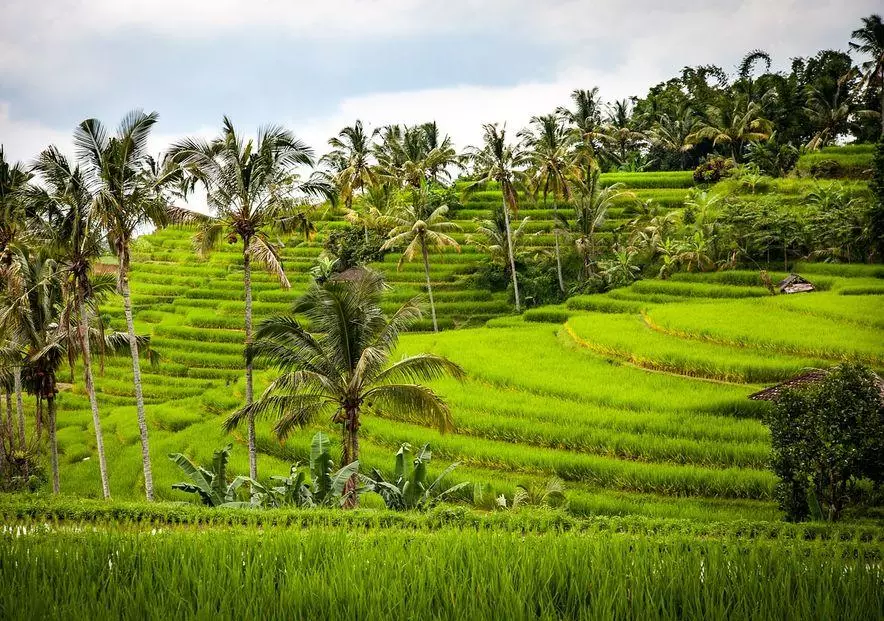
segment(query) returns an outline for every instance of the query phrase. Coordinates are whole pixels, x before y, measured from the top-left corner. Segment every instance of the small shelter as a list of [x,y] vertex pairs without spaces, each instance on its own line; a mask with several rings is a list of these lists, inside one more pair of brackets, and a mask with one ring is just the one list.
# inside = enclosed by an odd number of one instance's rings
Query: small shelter
[[[752,394],[748,398],[752,400],[777,402],[784,390],[799,388],[815,384],[824,380],[829,373],[829,370],[821,369],[810,369],[787,380],[775,385]],[[884,399],[884,380],[880,376],[876,375],[876,382],[883,401]]]
[[815,290],[815,288],[812,283],[799,275],[792,272],[789,276],[777,283],[777,288],[781,294],[789,294],[805,292],[811,292]]

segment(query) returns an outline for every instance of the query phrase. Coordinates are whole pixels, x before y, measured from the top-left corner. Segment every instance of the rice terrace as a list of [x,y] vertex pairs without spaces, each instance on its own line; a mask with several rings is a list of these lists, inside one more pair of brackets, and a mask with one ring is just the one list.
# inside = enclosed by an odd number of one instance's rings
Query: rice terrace
[[[208,86],[190,125],[175,124],[173,99],[164,115],[123,104],[99,82],[113,64],[94,70],[95,96],[71,95],[78,119],[53,132],[33,133],[55,104],[34,104],[18,126],[4,100],[30,102],[43,93],[12,69],[0,97],[0,619],[884,619],[884,26],[879,15],[821,1],[804,19],[831,21],[797,42],[769,24],[757,36],[715,37],[717,50],[685,47],[630,95],[614,99],[623,82],[568,83],[557,100],[510,102],[432,103],[408,91],[433,87],[451,69],[426,65],[410,34],[397,34],[412,14],[389,5],[382,31],[418,56],[391,61],[415,87],[390,86],[379,101],[309,143],[293,123],[241,122],[249,105],[264,117],[293,118],[287,111]],[[175,54],[208,54],[218,31],[248,38],[243,48],[260,57],[259,31],[293,44],[306,36],[286,13],[246,20],[240,6],[218,21],[181,10],[180,25],[163,25],[86,2],[81,11],[121,32],[165,42]],[[529,10],[535,37],[576,9],[565,5]],[[10,23],[55,32],[51,18],[14,3]],[[478,45],[473,27],[449,42],[441,13],[429,46]],[[124,56],[133,44],[102,33],[95,49]],[[85,58],[97,52],[72,35],[50,44]],[[0,25],[10,53],[31,50],[27,39]],[[393,117],[398,99],[415,102],[418,122]],[[479,84],[485,61],[470,66],[452,46],[455,62]],[[174,76],[144,74],[147,88],[165,92]],[[367,63],[387,45],[361,32]],[[301,7],[311,19],[333,19],[331,9]],[[172,66],[165,49],[144,66]],[[703,24],[710,15],[687,12],[677,18]],[[335,53],[317,63],[355,63]],[[144,92],[122,79],[125,96]],[[522,79],[506,68],[499,83]]]

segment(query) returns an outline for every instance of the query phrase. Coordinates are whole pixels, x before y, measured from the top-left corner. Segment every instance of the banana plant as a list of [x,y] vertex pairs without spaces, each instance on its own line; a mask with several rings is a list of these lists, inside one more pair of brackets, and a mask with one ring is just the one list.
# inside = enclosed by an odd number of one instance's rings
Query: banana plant
[[[288,506],[303,507],[343,505],[350,496],[343,492],[347,482],[353,475],[358,473],[358,460],[335,471],[330,451],[330,442],[326,434],[320,432],[314,435],[311,444],[309,467],[310,482],[307,478],[307,472],[303,470],[300,463],[293,464],[288,477],[272,476],[270,480],[278,485],[263,486],[259,483],[250,481],[252,492],[250,507],[284,507]],[[361,493],[361,489],[357,488],[352,493]]]
[[214,452],[210,470],[197,465],[184,455],[180,453],[169,454],[169,458],[190,478],[190,482],[173,483],[172,488],[186,492],[198,494],[204,505],[213,507],[236,506],[241,505],[238,495],[239,489],[246,483],[254,484],[252,480],[246,477],[238,476],[231,483],[227,484],[227,470],[232,444]]
[[412,461],[412,465],[409,469],[407,456],[411,453],[411,445],[404,443],[395,456],[394,479],[388,482],[377,469],[373,469],[371,476],[365,479],[369,489],[379,494],[389,509],[399,510],[414,509],[425,509],[451,496],[458,491],[470,485],[470,482],[462,482],[439,492],[442,480],[457,467],[458,463],[452,463],[431,483],[427,485],[427,466],[431,460],[431,452],[428,444],[423,445]]

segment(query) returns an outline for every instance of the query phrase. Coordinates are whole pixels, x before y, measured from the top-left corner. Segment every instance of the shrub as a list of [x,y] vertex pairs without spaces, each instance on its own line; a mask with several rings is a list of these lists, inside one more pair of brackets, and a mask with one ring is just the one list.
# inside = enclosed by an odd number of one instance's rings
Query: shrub
[[731,158],[714,157],[702,163],[696,167],[693,173],[693,178],[696,183],[715,183],[723,178],[728,176],[735,165]]
[[383,261],[386,252],[381,249],[386,240],[383,235],[373,229],[353,226],[348,226],[341,229],[330,231],[323,246],[326,252],[337,259],[336,269],[342,271],[357,266],[369,263]]
[[877,485],[884,481],[884,405],[878,378],[869,368],[853,363],[842,363],[820,382],[810,387],[786,389],[778,399],[772,412],[766,419],[771,431],[773,451],[772,469],[780,479],[776,489],[776,496],[788,519],[794,521],[813,515],[833,521],[838,519],[846,505],[855,494],[857,481],[868,478]]

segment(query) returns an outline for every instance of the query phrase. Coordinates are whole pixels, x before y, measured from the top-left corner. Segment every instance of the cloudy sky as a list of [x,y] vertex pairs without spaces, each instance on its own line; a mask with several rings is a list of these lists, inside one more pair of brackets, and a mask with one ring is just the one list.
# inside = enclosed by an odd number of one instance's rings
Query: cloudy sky
[[436,120],[460,147],[478,141],[482,122],[499,121],[518,129],[531,117],[565,103],[571,90],[599,85],[604,101],[647,92],[648,87],[673,75],[684,65],[715,63],[732,72],[745,51],[759,47],[773,55],[776,67],[787,67],[789,58],[827,48],[846,49],[849,35],[863,17],[882,8],[876,0],[545,0],[0,0],[0,138],[10,159],[29,160],[49,142],[69,151],[71,130],[82,119],[95,116],[114,126],[127,110],[138,107],[161,113],[152,148],[157,151],[182,134],[213,134],[225,113],[240,127],[251,130],[267,121],[284,124],[321,153],[329,136],[359,118],[372,127],[397,122]]

